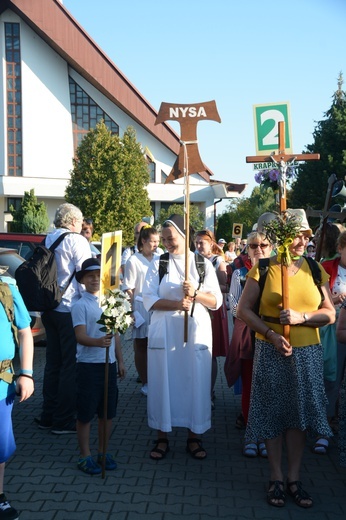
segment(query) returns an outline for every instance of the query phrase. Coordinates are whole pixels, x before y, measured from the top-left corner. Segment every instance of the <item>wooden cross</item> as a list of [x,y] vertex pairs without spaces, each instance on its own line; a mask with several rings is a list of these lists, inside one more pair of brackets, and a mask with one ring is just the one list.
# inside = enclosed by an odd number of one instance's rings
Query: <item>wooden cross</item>
[[320,217],[319,238],[316,245],[316,251],[315,258],[318,262],[321,257],[321,252],[324,235],[327,222],[328,218],[337,219],[342,222],[346,219],[346,211],[343,210],[339,212],[337,211],[331,211],[330,206],[332,197],[338,195],[333,193],[333,189],[337,182],[344,182],[342,181],[337,181],[337,178],[335,174],[332,174],[328,180],[328,187],[325,200],[324,208],[321,212],[321,210],[306,209],[306,213],[308,217]]
[[[268,156],[246,156],[246,163],[271,162],[276,162],[279,166],[280,170],[289,164],[295,161],[299,161],[320,160],[320,154],[286,154],[285,149],[285,123],[282,121],[278,123],[278,149],[277,153],[273,153]],[[283,186],[280,185],[280,212],[281,212],[287,209],[286,190],[286,186],[284,181]]]
[[[282,121],[278,123],[278,150],[277,154],[273,153],[269,156],[249,156],[245,158],[247,163],[269,162],[271,161],[277,163],[279,169],[281,174],[281,178],[279,184],[280,213],[284,212],[287,208],[286,187],[286,174],[287,165],[296,161],[320,160],[320,154],[299,154],[295,155],[291,154],[286,154],[285,149],[285,123]],[[282,279],[282,303],[283,309],[289,309],[289,303],[288,278],[287,266],[282,263],[281,265]],[[283,325],[283,335],[289,342],[289,325]]]
[[[185,182],[184,204],[185,206],[185,281],[188,280],[189,251],[190,237],[189,231],[190,223],[190,199],[189,176],[193,173],[198,173],[203,179],[209,183],[209,176],[201,159],[199,154],[197,136],[197,123],[201,120],[212,120],[221,122],[217,109],[215,100],[207,102],[192,104],[175,104],[162,102],[154,125],[156,125],[167,120],[174,120],[179,121],[181,130],[181,144],[179,154],[165,183],[169,183],[180,178],[184,178]],[[188,315],[185,310],[184,317],[184,341],[187,342],[188,338]]]

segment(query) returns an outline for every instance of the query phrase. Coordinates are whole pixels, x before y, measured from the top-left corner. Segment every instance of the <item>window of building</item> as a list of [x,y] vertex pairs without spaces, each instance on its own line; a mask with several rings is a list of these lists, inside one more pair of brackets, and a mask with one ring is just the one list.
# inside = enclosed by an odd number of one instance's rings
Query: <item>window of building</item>
[[17,211],[20,209],[22,202],[22,198],[18,197],[8,197],[7,200],[7,212],[10,212],[11,208],[12,206],[13,208],[13,209]]
[[156,166],[155,162],[152,161],[148,155],[146,155],[147,165],[148,163],[149,175],[149,183],[155,183],[156,170]]
[[7,129],[7,161],[8,165],[7,172],[9,176],[22,176],[22,106],[21,99],[22,95],[21,88],[21,68],[20,45],[20,27],[18,23],[5,23],[5,48],[6,70],[6,87]]
[[151,201],[150,203],[151,209],[151,213],[155,218],[155,212],[156,206],[155,202]]
[[168,176],[162,169],[161,172],[161,183],[164,184]]
[[83,138],[90,130],[95,128],[98,122],[102,119],[109,130],[114,134],[119,135],[119,127],[116,122],[115,123],[76,82],[69,76],[70,97],[73,128],[74,148],[76,150]]
[[161,202],[161,209],[165,210],[166,211],[168,210],[170,206],[175,205],[183,206],[183,204],[182,203],[178,203],[174,201],[170,201],[172,202]]

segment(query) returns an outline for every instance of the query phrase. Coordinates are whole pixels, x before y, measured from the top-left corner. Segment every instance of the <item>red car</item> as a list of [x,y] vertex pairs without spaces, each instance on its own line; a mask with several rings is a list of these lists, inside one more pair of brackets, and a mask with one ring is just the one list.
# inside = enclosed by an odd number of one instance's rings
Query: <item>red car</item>
[[15,249],[19,255],[26,259],[30,258],[35,248],[38,244],[42,243],[46,236],[46,234],[15,233],[10,233],[0,232],[0,247]]

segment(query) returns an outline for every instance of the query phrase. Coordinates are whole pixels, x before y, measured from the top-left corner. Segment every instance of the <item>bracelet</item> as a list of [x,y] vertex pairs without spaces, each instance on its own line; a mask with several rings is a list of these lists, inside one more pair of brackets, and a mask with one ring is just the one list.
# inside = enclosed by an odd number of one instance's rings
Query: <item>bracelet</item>
[[20,375],[31,375],[32,377],[33,373],[33,370],[31,370],[21,369],[20,371]]
[[20,373],[18,377],[25,377],[31,379],[33,382],[34,384],[34,379],[32,375]]
[[268,339],[268,334],[271,332],[276,332],[272,329],[268,328],[264,335],[265,339]]

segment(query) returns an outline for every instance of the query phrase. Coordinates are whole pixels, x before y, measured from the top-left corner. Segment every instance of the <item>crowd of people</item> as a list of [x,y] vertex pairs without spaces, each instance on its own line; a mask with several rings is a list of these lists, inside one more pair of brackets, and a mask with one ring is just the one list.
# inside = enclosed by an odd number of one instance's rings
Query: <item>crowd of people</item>
[[[149,457],[158,463],[170,452],[169,435],[174,427],[186,428],[186,454],[198,460],[206,459],[208,451],[201,437],[211,426],[218,357],[226,359],[224,368],[228,386],[241,388],[241,413],[236,423],[245,429],[243,455],[247,457],[261,456],[268,459],[270,476],[266,499],[271,506],[284,507],[287,494],[302,508],[310,508],[314,501],[301,482],[300,472],[307,434],[315,439],[313,452],[325,455],[332,435],[339,431],[340,463],[346,466],[346,387],[345,373],[346,351],[346,230],[340,225],[328,223],[323,235],[313,234],[303,210],[287,210],[287,214],[300,224],[294,236],[283,248],[278,248],[274,236],[266,231],[266,223],[276,219],[276,214],[264,214],[246,239],[217,240],[211,231],[186,229],[183,217],[174,213],[163,223],[159,232],[147,218],[134,227],[135,244],[124,249],[121,262],[121,287],[131,303],[133,322],[132,331],[134,359],[142,394],[147,400],[148,425],[156,435]],[[117,406],[117,378],[126,376],[119,334],[101,332],[99,322],[103,311],[100,301],[100,258],[90,247],[93,230],[93,219],[84,219],[80,210],[71,204],[64,203],[57,209],[54,222],[56,230],[46,237],[47,248],[63,235],[63,239],[55,250],[59,286],[63,292],[61,303],[57,307],[42,314],[47,336],[46,359],[43,382],[41,415],[35,419],[39,428],[60,435],[76,433],[80,451],[77,468],[90,475],[101,473],[101,469],[114,470],[117,466],[112,454],[106,451]],[[29,318],[19,293],[14,286],[10,286],[15,306],[15,318],[21,344],[21,370],[15,386],[10,363],[15,354],[15,344],[7,322],[6,350],[1,349],[0,398],[1,416],[7,419],[0,424],[0,518],[17,518],[3,491],[5,462],[15,449],[11,420],[11,414],[15,392],[25,401],[33,391],[33,350]],[[92,419],[98,415],[98,452],[95,459],[91,454],[89,440]],[[283,250],[289,260],[286,266],[289,305],[283,306],[282,290]],[[108,405],[104,410],[105,351],[109,352]],[[321,240],[322,262],[314,261],[317,240]],[[288,470],[284,476],[282,462],[284,444]]]

